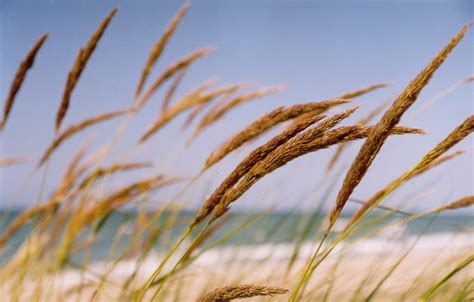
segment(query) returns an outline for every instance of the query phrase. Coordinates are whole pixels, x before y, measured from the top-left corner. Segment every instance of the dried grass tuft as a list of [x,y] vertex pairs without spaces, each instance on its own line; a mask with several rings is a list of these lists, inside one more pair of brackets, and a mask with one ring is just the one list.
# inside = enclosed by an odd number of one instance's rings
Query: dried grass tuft
[[[229,205],[251,188],[255,183],[266,175],[283,166],[289,162],[305,154],[327,148],[333,145],[364,138],[368,136],[374,128],[372,127],[364,127],[359,124],[354,126],[346,126],[323,132],[317,131],[316,127],[305,132],[287,142],[271,153],[263,160],[256,164],[242,179],[235,188],[227,191],[222,198],[221,202],[215,207],[213,219],[217,219],[228,211]],[[424,134],[424,131],[414,128],[410,128],[397,126],[392,129],[391,135],[410,134]]]
[[189,3],[185,2],[187,3],[183,4],[169,24],[160,39],[154,44],[152,49],[149,55],[145,66],[143,70],[138,84],[136,89],[135,96],[136,97],[140,94],[146,81],[149,74],[161,55],[174,32],[186,13],[189,8]]
[[444,206],[441,206],[431,211],[433,212],[441,212],[447,210],[453,210],[468,207],[473,205],[474,203],[474,195],[466,197],[465,197],[451,203]]
[[179,114],[195,106],[199,106],[207,103],[222,95],[229,94],[233,93],[239,89],[240,89],[241,85],[237,84],[230,85],[217,88],[207,93],[202,93],[203,88],[205,84],[202,85],[180,100],[173,106],[163,113],[150,127],[140,138],[139,143],[143,143],[150,137]]
[[114,210],[125,205],[125,204],[129,203],[135,198],[142,195],[159,189],[165,186],[171,185],[183,180],[182,178],[176,177],[169,177],[161,175],[157,175],[134,183],[119,189],[110,194],[96,203],[95,205],[88,209],[81,211],[77,211],[68,231],[69,238],[72,238],[79,233],[81,229],[100,218],[105,216]]
[[186,75],[187,69],[183,69],[176,75],[174,80],[166,92],[165,96],[162,103],[161,112],[165,112],[168,108],[171,101],[178,87],[183,80],[185,75]]
[[29,158],[23,157],[8,157],[6,158],[0,158],[0,167],[7,167],[15,165],[28,163],[30,161]]
[[366,87],[353,91],[345,93],[336,98],[349,99],[355,98],[373,91],[378,89],[388,87],[389,85],[390,84],[382,83],[378,83],[376,84],[370,85]]
[[43,154],[38,164],[38,167],[42,166],[50,157],[55,150],[67,139],[77,133],[91,126],[107,120],[121,116],[131,112],[131,109],[125,109],[102,114],[87,119],[81,122],[72,125],[65,130],[61,133],[56,136],[56,137]]
[[216,289],[206,294],[198,299],[197,302],[226,302],[238,299],[248,298],[258,296],[271,296],[284,294],[288,292],[288,290],[283,288],[263,286],[253,285],[236,285],[234,286],[228,286]]
[[420,92],[428,83],[434,73],[447,57],[454,48],[461,40],[470,27],[470,24],[463,27],[461,31],[451,40],[447,46],[442,49],[439,53],[408,85],[396,99],[391,106],[385,113],[368,137],[348,171],[342,187],[338,194],[335,207],[331,211],[329,224],[326,233],[330,231],[339,215],[356,186],[358,185],[365,174],[393,128],[398,124],[402,116],[416,100]]
[[280,107],[266,114],[252,123],[232,137],[222,145],[206,159],[205,168],[203,169],[207,169],[222,159],[227,155],[240,147],[246,143],[254,139],[280,123],[308,114],[321,114],[331,107],[349,102],[348,100],[342,99],[337,99],[335,100],[331,100],[294,105],[287,108]]
[[96,169],[87,176],[81,183],[78,187],[80,191],[84,189],[98,179],[114,173],[127,171],[145,168],[151,167],[153,163],[143,162],[132,162],[130,163],[120,163],[116,164],[106,167]]
[[11,110],[14,104],[16,96],[20,89],[24,81],[29,70],[33,65],[37,54],[40,49],[48,37],[48,33],[44,33],[40,38],[29,51],[25,58],[21,63],[17,71],[10,87],[9,93],[5,102],[3,110],[3,116],[0,122],[0,131],[4,128],[9,116]]
[[348,225],[349,226],[353,224],[357,221],[371,208],[375,206],[386,196],[392,192],[403,183],[412,178],[417,176],[462,153],[464,151],[459,151],[444,157],[439,157],[474,131],[474,115],[465,120],[462,124],[455,128],[444,140],[439,143],[429,152],[424,156],[418,164],[397,178],[380,190],[361,207],[352,217]]
[[192,136],[193,139],[207,127],[221,119],[227,112],[236,107],[240,105],[256,99],[261,98],[267,95],[276,93],[280,92],[286,88],[285,84],[278,86],[260,89],[252,92],[240,95],[232,99],[220,106],[216,108],[211,109],[201,120]]
[[108,15],[102,22],[94,33],[90,38],[86,46],[80,49],[75,62],[72,68],[69,72],[67,80],[63,94],[61,103],[59,107],[56,115],[55,126],[55,131],[58,132],[69,107],[71,95],[82,73],[85,68],[88,61],[95,49],[99,41],[109,24],[118,9],[113,9]]
[[[377,116],[388,104],[390,100],[391,99],[387,99],[387,100],[383,102],[378,106],[372,110],[369,114],[358,121],[357,124],[364,125],[368,124],[371,120]],[[329,161],[326,170],[326,174],[330,172],[334,166],[341,155],[347,144],[339,144],[333,155]]]
[[157,79],[152,83],[148,90],[144,92],[142,96],[135,101],[134,104],[135,110],[139,111],[146,103],[151,97],[161,86],[164,82],[170,78],[177,72],[184,70],[194,62],[200,58],[211,53],[214,50],[210,47],[205,47],[200,49],[199,49],[188,55],[183,58],[169,67],[159,75]]
[[205,202],[201,209],[195,217],[191,225],[193,226],[203,221],[214,209],[221,199],[225,192],[238,182],[240,178],[244,176],[254,165],[265,158],[268,154],[293,137],[313,124],[324,118],[322,115],[315,115],[311,117],[308,117],[304,120],[283,131],[283,132],[273,138],[266,143],[250,152],[224,180]]

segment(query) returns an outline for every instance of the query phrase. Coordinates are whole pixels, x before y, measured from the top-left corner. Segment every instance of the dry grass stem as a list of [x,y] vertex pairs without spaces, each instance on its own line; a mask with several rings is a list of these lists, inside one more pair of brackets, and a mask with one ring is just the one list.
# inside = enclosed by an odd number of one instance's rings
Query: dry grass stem
[[202,221],[212,212],[216,205],[220,202],[222,197],[226,191],[239,181],[241,177],[245,175],[254,165],[265,158],[268,154],[293,137],[310,126],[324,118],[324,116],[316,114],[294,125],[271,139],[263,145],[258,147],[248,154],[224,180],[205,202],[201,209],[195,217],[191,225],[196,225]]
[[30,161],[28,158],[24,157],[11,157],[9,158],[0,158],[0,167],[7,167],[15,165],[27,163]]
[[177,27],[185,15],[189,7],[189,3],[183,4],[169,24],[161,37],[153,46],[148,57],[146,64],[142,72],[139,83],[138,83],[135,94],[136,98],[141,92],[149,74],[150,74],[153,67],[156,63],[164,50],[171,37],[175,31]]
[[368,93],[375,90],[389,86],[389,84],[381,83],[377,83],[379,84],[374,84],[357,90],[345,93],[337,97],[337,98],[346,99],[350,99],[355,98]]
[[72,224],[72,232],[75,234],[85,226],[90,224],[100,218],[106,215],[112,211],[130,202],[132,199],[144,194],[154,191],[168,185],[174,184],[182,180],[182,178],[174,177],[167,177],[162,175],[158,175],[132,184],[119,189],[101,200],[97,202],[97,204],[89,209],[79,213]]
[[[354,126],[346,126],[324,132],[312,131],[316,129],[310,129],[284,144],[280,147],[271,153],[263,160],[256,164],[242,179],[233,189],[227,191],[222,198],[222,200],[215,208],[214,219],[218,218],[228,211],[229,205],[236,200],[252,187],[255,183],[266,175],[283,166],[289,162],[305,154],[327,148],[333,145],[364,138],[368,136],[375,127],[364,127],[359,124]],[[412,134],[425,134],[420,129],[397,126],[392,129],[391,135]]]
[[205,169],[207,169],[222,159],[227,155],[240,147],[246,143],[254,139],[280,123],[293,119],[306,114],[322,113],[331,107],[349,102],[348,100],[341,99],[332,100],[294,105],[287,108],[280,107],[264,115],[233,136],[223,144],[206,159]]
[[42,204],[38,205],[19,214],[10,224],[0,237],[0,247],[4,246],[16,233],[19,229],[35,217],[46,212],[56,210],[61,203],[69,199],[74,194],[70,192],[76,181],[86,169],[78,169],[79,162],[81,161],[85,154],[89,144],[84,144],[76,153],[69,164],[64,174],[63,179],[56,191],[50,199]]
[[[215,104],[207,111],[209,112],[213,111],[220,107],[221,104],[228,102],[228,100],[234,97],[235,93],[230,93],[221,96],[213,102],[208,102],[204,104],[200,104],[195,107],[189,114],[183,124],[182,127],[183,130],[187,129],[200,113],[204,111],[207,107],[213,104]],[[192,137],[188,140],[187,144],[188,144],[192,143],[193,137]]]
[[241,85],[235,84],[218,88],[217,88],[207,93],[201,93],[201,91],[194,91],[189,94],[176,103],[175,105],[171,107],[160,116],[140,138],[139,142],[142,143],[159,130],[166,124],[178,115],[183,112],[195,106],[199,106],[207,103],[222,95],[233,93],[239,89]]
[[151,167],[153,165],[151,163],[143,162],[132,162],[130,163],[120,163],[109,166],[110,167],[97,168],[86,177],[84,179],[79,186],[79,190],[85,189],[85,188],[98,179],[114,173],[127,171],[145,168]]
[[[377,116],[388,104],[390,100],[391,99],[387,99],[387,100],[383,102],[378,106],[375,108],[367,115],[358,121],[357,124],[364,125],[368,124],[371,120]],[[327,166],[326,170],[326,174],[330,172],[340,157],[343,151],[347,145],[343,143],[338,145],[333,155],[330,159]]]
[[261,98],[267,95],[277,93],[285,89],[287,86],[281,85],[278,86],[260,89],[252,92],[240,95],[232,99],[220,106],[209,111],[209,113],[204,116],[198,125],[193,135],[193,139],[194,138],[207,127],[221,119],[227,112],[236,107],[240,105],[248,102],[255,99]]
[[408,85],[396,99],[377,124],[366,140],[346,175],[343,185],[338,194],[335,207],[331,211],[329,224],[326,233],[331,230],[336,220],[356,186],[359,184],[393,128],[398,124],[402,116],[416,100],[420,92],[428,83],[434,73],[438,68],[442,64],[449,54],[460,41],[471,25],[465,25],[462,29],[439,53]]
[[213,49],[209,47],[205,47],[197,50],[183,58],[169,67],[159,75],[157,79],[152,83],[148,90],[145,91],[141,97],[136,100],[134,106],[137,111],[141,109],[151,97],[161,86],[165,81],[172,77],[175,73],[185,69],[195,61],[204,56],[211,53]]
[[474,81],[474,75],[472,75],[470,76],[464,80],[464,83],[469,83],[473,81]]
[[429,152],[423,157],[419,163],[409,170],[404,173],[380,190],[363,205],[352,217],[347,226],[350,226],[360,219],[368,210],[376,205],[386,196],[392,192],[402,184],[408,180],[421,174],[430,169],[435,167],[444,162],[462,153],[462,151],[459,151],[453,154],[443,157],[439,157],[467,136],[474,131],[474,115],[465,120],[462,124],[455,128],[444,140],[439,143]]
[[77,133],[91,126],[110,119],[124,115],[132,111],[129,109],[125,109],[102,114],[87,119],[81,122],[72,125],[56,136],[56,137],[44,153],[39,162],[37,166],[42,166],[49,158],[54,151],[67,139]]
[[10,113],[15,101],[16,96],[20,89],[24,81],[29,70],[33,65],[37,54],[41,47],[48,37],[48,33],[44,33],[40,38],[29,51],[25,58],[21,63],[17,71],[10,87],[9,93],[3,107],[3,116],[0,122],[0,130],[3,129],[8,119]]
[[228,302],[236,299],[240,299],[253,297],[258,296],[271,296],[284,294],[288,292],[288,290],[283,288],[263,286],[253,285],[238,285],[234,286],[229,286],[216,289],[206,294],[198,299],[197,302]]
[[178,87],[184,78],[185,74],[186,75],[187,70],[186,68],[182,70],[175,76],[175,77],[174,81],[173,81],[168,89],[165,94],[165,96],[162,103],[161,112],[165,112],[168,108],[171,101]]
[[73,66],[69,72],[66,84],[64,90],[61,102],[56,115],[55,126],[56,133],[58,132],[69,107],[71,95],[82,73],[85,68],[88,61],[95,49],[99,41],[113,17],[118,10],[114,8],[102,22],[94,33],[90,38],[86,46],[80,49]]
[[474,204],[474,195],[472,196],[465,197],[451,203],[444,206],[441,206],[431,211],[433,212],[441,212],[447,210],[451,210],[463,208],[471,206]]

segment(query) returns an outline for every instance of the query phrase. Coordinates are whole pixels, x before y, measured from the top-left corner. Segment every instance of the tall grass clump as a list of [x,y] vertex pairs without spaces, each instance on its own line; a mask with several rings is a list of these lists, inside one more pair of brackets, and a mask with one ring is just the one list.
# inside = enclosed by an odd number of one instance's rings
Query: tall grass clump
[[[366,199],[352,196],[389,137],[409,134],[410,148],[433,134],[410,125],[412,121],[402,120],[436,72],[469,30],[471,23],[464,26],[395,98],[384,98],[372,106],[359,100],[390,85],[378,83],[342,93],[334,93],[337,97],[276,105],[270,104],[287,85],[268,86],[251,90],[243,83],[218,84],[217,78],[195,78],[191,76],[194,63],[211,55],[215,49],[209,46],[198,48],[170,64],[162,62],[171,40],[179,34],[178,27],[187,30],[183,21],[191,5],[187,2],[182,5],[151,47],[143,66],[139,66],[129,105],[104,112],[91,113],[84,119],[66,126],[64,121],[77,85],[98,45],[118,10],[112,9],[79,52],[67,76],[59,107],[51,121],[55,130],[52,139],[34,148],[28,156],[12,154],[0,157],[0,167],[7,178],[18,174],[8,172],[19,168],[32,170],[28,178],[19,181],[21,193],[36,189],[30,182],[38,176],[40,186],[37,200],[28,201],[29,207],[13,213],[5,212],[0,217],[0,295],[3,301],[175,301],[224,302],[242,299],[261,301],[467,301],[472,298],[472,250],[467,248],[464,236],[471,235],[473,226],[466,215],[474,204],[473,194],[454,196],[444,196],[429,186],[424,190],[413,190],[395,203],[382,203],[408,182],[443,169],[443,176],[451,171],[447,164],[470,155],[471,149],[454,150],[474,132],[474,116],[469,114],[444,138],[427,151],[416,164],[385,184],[374,181],[373,195]],[[14,119],[13,106],[45,42],[53,37],[46,33],[35,42],[17,69],[5,98],[1,123],[2,134],[13,130],[5,124]],[[257,115],[243,114],[244,127],[235,131],[216,131],[220,144],[211,147],[203,135],[210,129],[227,123],[226,117],[240,107],[251,107],[260,99],[268,102],[270,109]],[[94,144],[87,138],[80,144],[81,134],[116,119],[124,119],[118,129]],[[167,150],[188,171],[179,174],[176,163],[153,149],[152,140],[182,118],[182,127],[172,135],[157,139],[159,147]],[[130,122],[142,119],[145,109],[153,106],[156,97],[160,101],[147,128],[126,132]],[[314,155],[308,162],[312,171],[323,175],[320,179],[291,170],[293,161]],[[291,179],[279,177],[282,170],[289,171],[297,183],[309,182],[315,186],[310,191],[294,190]],[[471,75],[435,97],[428,105],[471,82]],[[351,155],[353,141],[362,145],[345,170],[342,154]],[[434,243],[446,247],[421,254],[418,247]],[[435,227],[454,235],[443,243],[445,236],[432,238]],[[416,205],[424,199],[439,203],[421,211]],[[192,141],[205,151],[204,155],[189,149]],[[264,179],[272,182],[270,191],[260,190]],[[246,202],[257,212],[235,209]],[[199,162],[197,172],[185,161],[193,159]],[[325,149],[334,149],[327,163],[323,156]],[[186,137],[183,148],[176,147],[175,140]],[[402,158],[390,158],[399,165],[405,164]],[[59,180],[48,188],[55,172]],[[181,92],[189,79],[191,90]],[[370,107],[365,115],[360,113],[360,107]],[[358,207],[350,214],[348,202]],[[48,80],[28,77],[32,81]],[[380,113],[381,119],[371,124]]]

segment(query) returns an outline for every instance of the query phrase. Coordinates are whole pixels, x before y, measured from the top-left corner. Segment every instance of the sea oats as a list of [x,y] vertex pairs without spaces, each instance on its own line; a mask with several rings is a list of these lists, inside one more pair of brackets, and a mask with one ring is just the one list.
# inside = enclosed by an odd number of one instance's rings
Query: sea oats
[[113,17],[118,10],[114,8],[102,22],[94,33],[90,38],[86,46],[80,49],[73,66],[69,72],[66,84],[64,90],[61,102],[56,115],[55,128],[56,132],[58,132],[69,107],[71,95],[82,73],[85,68],[87,63],[95,49],[99,41]]
[[[31,220],[31,219],[35,217],[39,214],[44,212],[46,206],[40,205],[24,211],[17,215],[14,219],[5,230],[3,230],[0,236],[0,248],[5,246],[8,241],[18,232],[18,230]],[[48,209],[50,209],[52,205],[48,205]]]
[[8,119],[10,113],[15,101],[16,96],[18,93],[23,83],[26,78],[28,72],[32,67],[34,63],[37,54],[40,49],[48,37],[48,33],[44,33],[40,38],[29,51],[25,58],[21,63],[19,67],[11,84],[8,96],[4,104],[3,111],[3,116],[0,122],[0,130],[3,129]]
[[252,92],[240,95],[230,100],[226,103],[219,107],[215,108],[203,117],[193,134],[193,138],[194,138],[207,127],[221,119],[227,112],[236,107],[240,105],[256,99],[261,98],[267,95],[277,93],[285,89],[287,86],[281,85],[278,86],[260,89]]
[[[190,126],[192,122],[196,119],[196,117],[208,107],[213,104],[215,104],[208,110],[208,114],[209,112],[217,110],[222,104],[227,103],[229,99],[234,98],[235,93],[230,93],[221,96],[213,102],[208,102],[204,104],[197,105],[188,115],[182,126],[183,131],[184,130]],[[189,144],[193,141],[193,137],[192,136],[189,140],[188,138],[188,144]]]
[[135,96],[136,97],[140,94],[146,81],[149,74],[161,55],[174,32],[186,13],[189,7],[189,3],[186,2],[178,11],[165,30],[161,37],[153,46],[148,57],[146,64],[143,70],[138,84],[136,89]]
[[474,131],[474,116],[469,116],[462,124],[457,127],[443,140],[439,143],[430,151],[412,168],[405,172],[380,190],[363,205],[352,217],[350,221],[347,225],[350,226],[360,219],[368,210],[378,204],[386,196],[392,192],[403,183],[412,178],[419,175],[432,168],[450,159],[459,154],[459,152],[445,157],[439,157]]
[[185,74],[186,76],[187,68],[183,69],[176,75],[174,80],[171,84],[167,91],[166,90],[165,96],[162,103],[161,110],[162,113],[166,111],[167,110],[172,99],[178,87],[184,78]]
[[447,57],[456,45],[460,42],[471,25],[465,25],[462,29],[417,76],[413,79],[397,98],[376,125],[374,131],[369,135],[347,173],[345,179],[336,199],[336,206],[331,210],[329,224],[326,233],[331,230],[336,220],[356,186],[358,185],[370,166],[373,160],[380,150],[383,144],[393,128],[398,124],[402,116],[416,100],[420,92],[428,83],[434,73]]
[[283,288],[263,286],[253,285],[237,285],[233,286],[228,286],[216,289],[206,294],[198,299],[197,302],[228,302],[236,299],[240,299],[253,297],[258,296],[271,296],[284,294],[288,292],[288,290]]
[[75,181],[79,178],[84,171],[84,169],[76,169],[85,154],[89,144],[83,144],[78,150],[70,162],[63,176],[60,184],[51,198],[47,201],[22,212],[17,216],[14,219],[0,237],[0,247],[6,244],[16,233],[16,232],[33,218],[48,211],[55,210],[60,204],[66,200],[68,200],[71,194],[71,189],[74,185]]
[[28,163],[29,161],[29,159],[25,157],[7,157],[5,158],[0,158],[0,167],[6,167],[21,164]]
[[107,167],[97,168],[93,171],[87,176],[85,178],[78,187],[81,190],[85,188],[98,179],[108,175],[120,172],[139,169],[144,168],[150,167],[153,165],[151,163],[143,162],[133,162],[129,163],[120,163],[112,165]]
[[417,166],[417,168],[420,168],[434,160],[447,151],[466,137],[471,134],[474,130],[474,115],[471,115],[450,133],[444,140],[439,143],[428,153],[423,157],[421,161]]
[[473,81],[474,81],[474,75],[472,75],[470,76],[464,80],[464,83],[469,83]]
[[199,114],[200,113],[210,104],[208,101],[208,103],[197,105],[188,115],[182,125],[181,129],[183,130],[187,129]]
[[[383,102],[378,106],[372,110],[369,114],[358,121],[357,124],[364,125],[368,124],[371,120],[377,116],[386,106],[389,103],[390,99],[387,99],[387,100]],[[343,143],[338,145],[333,155],[329,161],[326,170],[326,174],[330,172],[339,158],[341,156],[342,152],[347,145],[347,144]]]
[[322,113],[331,107],[349,102],[348,100],[340,99],[332,100],[293,105],[287,108],[280,107],[264,115],[233,136],[223,144],[207,158],[205,165],[205,170],[219,161],[233,151],[279,124],[288,120],[293,119],[306,114]]
[[[227,191],[222,198],[221,202],[215,207],[214,215],[213,219],[216,219],[223,215],[228,209],[230,204],[236,200],[252,187],[255,183],[266,175],[283,166],[289,162],[305,154],[327,148],[333,145],[360,139],[367,137],[374,128],[372,127],[364,127],[359,124],[354,126],[346,126],[324,132],[314,131],[316,128],[307,131],[287,142],[271,153],[263,160],[256,164],[240,181],[233,189]],[[391,135],[410,134],[424,134],[422,130],[414,128],[401,127],[397,126],[392,129]]]
[[447,210],[451,210],[463,208],[468,207],[474,205],[474,195],[466,197],[465,197],[453,202],[443,206],[441,206],[432,210],[431,212],[441,212]]
[[80,214],[77,218],[77,224],[75,227],[75,231],[91,223],[97,219],[106,215],[112,211],[129,203],[132,199],[144,194],[154,191],[168,185],[174,184],[182,180],[182,178],[174,177],[167,177],[162,175],[158,175],[132,184],[119,189],[97,202],[96,205]]
[[377,83],[379,84],[374,84],[357,90],[345,93],[337,97],[337,98],[346,99],[350,99],[355,98],[368,93],[377,89],[384,88],[390,85],[383,83]]
[[[221,201],[222,197],[226,191],[230,189],[247,173],[258,163],[263,160],[276,149],[290,140],[299,133],[320,120],[325,117],[318,114],[312,116],[294,124],[261,146],[256,148],[245,157],[224,180],[206,201],[194,219],[192,225],[198,224],[208,216]],[[313,130],[313,132],[320,133],[332,128],[355,111],[358,107],[354,107],[330,118],[317,125]]]
[[143,95],[134,102],[134,106],[138,112],[146,103],[149,99],[161,86],[165,81],[172,77],[175,73],[187,68],[187,67],[200,58],[211,53],[213,49],[209,47],[206,47],[199,49],[181,59],[177,62],[170,66],[158,76],[158,77],[151,85],[143,94]]
[[240,88],[240,85],[236,84],[217,88],[207,93],[192,93],[186,96],[179,101],[173,106],[166,111],[158,118],[140,138],[139,142],[142,143],[159,130],[166,124],[182,112],[187,110],[195,106],[198,106],[209,102],[221,95],[232,93],[236,91]]
[[[344,93],[336,98],[337,99],[344,99],[348,100],[348,101],[373,91],[382,88],[389,86],[389,84],[382,83],[379,83],[371,85],[356,90]],[[298,116],[300,117],[295,118],[295,122],[297,122],[300,120],[305,118],[305,115]]]
[[65,140],[83,130],[91,126],[110,119],[124,115],[132,111],[129,109],[125,109],[102,114],[87,119],[81,122],[74,124],[70,126],[61,133],[56,136],[56,137],[43,154],[37,166],[42,166],[49,158],[52,154]]

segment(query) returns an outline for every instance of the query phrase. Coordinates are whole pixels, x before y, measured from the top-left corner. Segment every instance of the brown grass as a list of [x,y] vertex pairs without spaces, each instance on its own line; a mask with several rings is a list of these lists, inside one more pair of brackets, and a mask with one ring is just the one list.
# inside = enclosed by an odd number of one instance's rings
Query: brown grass
[[474,195],[470,195],[472,196],[465,197],[453,202],[448,204],[444,206],[441,206],[431,211],[434,212],[441,212],[447,210],[451,210],[463,208],[471,206],[474,204]]
[[350,99],[355,98],[368,93],[375,90],[389,86],[389,84],[383,83],[378,83],[376,84],[370,85],[366,87],[352,91],[345,93],[337,97],[337,98],[346,99]]
[[24,157],[8,157],[6,158],[0,158],[0,167],[6,167],[21,164],[28,163],[30,160],[28,158]]
[[[283,166],[289,162],[305,154],[327,148],[333,145],[364,138],[368,136],[374,128],[372,127],[364,127],[359,124],[354,126],[346,126],[324,132],[312,131],[316,129],[310,129],[284,144],[273,152],[269,154],[266,158],[254,166],[242,179],[235,188],[226,192],[222,198],[222,202],[217,205],[215,209],[214,219],[218,218],[228,211],[229,205],[240,197],[258,181],[266,175]],[[421,129],[411,128],[397,126],[392,129],[391,135],[410,134],[425,134]]]
[[421,159],[419,163],[404,173],[387,185],[381,189],[360,208],[358,210],[353,216],[348,224],[348,227],[358,220],[371,208],[379,203],[382,199],[408,180],[421,174],[430,169],[435,167],[444,162],[460,154],[462,151],[443,157],[439,157],[474,131],[474,115],[465,120],[462,124],[455,128],[444,140],[439,143]]
[[[244,158],[224,180],[206,201],[194,219],[192,225],[194,225],[205,219],[215,208],[218,204],[222,202],[222,198],[226,192],[231,189],[234,185],[256,165],[263,160],[278,148],[289,141],[299,133],[320,120],[325,117],[316,114],[312,117],[307,117],[303,120],[295,123],[278,135],[274,137],[261,146],[256,148]],[[333,127],[353,113],[357,108],[357,106],[347,110],[324,121],[311,130],[312,133],[319,134]]]
[[50,157],[55,150],[67,139],[81,131],[91,126],[110,119],[124,115],[132,111],[129,109],[125,109],[102,114],[87,119],[83,121],[76,124],[71,125],[65,130],[61,133],[56,136],[56,137],[43,154],[38,164],[38,167],[43,165]]
[[222,159],[230,153],[243,145],[259,136],[280,123],[290,120],[309,113],[313,115],[316,113],[321,114],[331,107],[349,102],[348,100],[342,99],[338,99],[334,100],[331,100],[294,105],[287,108],[280,107],[264,115],[233,136],[223,144],[206,159],[205,168],[203,169],[207,169]]
[[358,185],[389,135],[391,131],[399,122],[402,116],[416,100],[420,92],[428,83],[434,73],[447,57],[456,45],[460,42],[471,25],[465,25],[462,29],[449,43],[446,47],[442,49],[439,53],[408,85],[396,99],[377,124],[366,140],[346,175],[343,185],[338,194],[335,207],[331,210],[330,217],[330,221],[326,233],[330,231],[339,215],[356,186]]
[[65,172],[61,182],[52,197],[47,201],[23,212],[18,215],[4,232],[0,235],[0,247],[4,246],[16,233],[19,229],[27,223],[33,218],[39,215],[47,212],[56,210],[60,203],[67,201],[71,195],[71,190],[74,185],[76,180],[85,172],[86,168],[78,168],[79,164],[86,152],[88,144],[85,144],[81,147],[80,147],[70,162]]
[[84,189],[92,183],[98,179],[114,173],[133,170],[151,167],[152,164],[148,162],[132,162],[130,163],[120,163],[112,165],[107,167],[97,168],[87,176],[84,179],[78,187],[80,190]]
[[159,75],[157,79],[152,83],[148,90],[144,92],[142,96],[136,100],[134,106],[137,111],[141,109],[151,97],[161,86],[165,81],[172,77],[175,73],[187,68],[187,67],[200,58],[210,53],[214,50],[210,47],[205,47],[199,49],[188,55],[183,58],[169,67]]
[[283,288],[263,286],[253,285],[236,285],[234,286],[228,286],[216,289],[206,294],[198,299],[197,302],[226,302],[238,299],[248,298],[258,296],[271,296],[284,294],[288,292],[288,290]]
[[14,104],[16,96],[21,88],[24,81],[29,70],[33,65],[37,54],[40,49],[48,37],[48,33],[45,33],[38,39],[34,45],[29,51],[25,58],[21,63],[17,71],[10,87],[9,93],[3,107],[3,116],[0,122],[0,130],[3,129],[8,119],[11,110]]
[[209,102],[222,95],[233,93],[239,89],[241,85],[235,84],[217,88],[207,93],[201,93],[201,89],[196,90],[184,97],[173,106],[163,113],[149,128],[141,137],[139,141],[141,144],[145,141],[169,122],[178,115],[183,112],[193,107],[208,103]]
[[171,84],[167,91],[166,90],[165,96],[162,103],[161,112],[165,112],[168,108],[171,101],[178,87],[184,78],[185,74],[186,76],[187,68],[183,69],[176,75],[174,80]]
[[95,49],[99,41],[113,17],[118,9],[113,9],[108,15],[102,22],[94,33],[90,38],[86,46],[80,49],[73,66],[68,75],[61,102],[56,115],[55,127],[55,131],[58,132],[69,107],[71,95],[82,73],[85,68],[88,61]]
[[198,125],[193,135],[193,139],[194,138],[205,129],[222,118],[227,112],[236,107],[240,105],[256,99],[261,98],[267,95],[277,93],[285,89],[287,86],[281,85],[273,87],[264,88],[248,93],[240,95],[232,99],[220,106],[212,109],[202,119]]
[[264,144],[250,152],[224,180],[205,202],[201,209],[195,217],[191,225],[193,226],[204,220],[213,210],[220,201],[225,192],[238,182],[240,178],[246,174],[254,165],[265,158],[268,154],[293,137],[308,127],[324,118],[322,115],[315,114],[314,116],[309,117],[287,129]]
[[76,234],[84,227],[95,221],[101,217],[103,217],[112,211],[124,205],[140,195],[154,191],[168,185],[176,183],[182,180],[182,178],[157,175],[121,188],[102,199],[90,208],[84,211],[78,211],[77,215],[73,220],[71,227],[70,234],[71,237]]
[[185,2],[178,11],[165,30],[163,34],[159,40],[154,44],[151,50],[144,68],[143,68],[139,82],[136,89],[135,96],[136,97],[140,94],[147,79],[153,67],[156,63],[164,50],[171,37],[175,31],[177,27],[185,15],[189,7],[189,3]]
[[[368,124],[371,120],[377,116],[387,105],[391,99],[387,99],[387,100],[383,102],[378,106],[376,107],[364,117],[360,119],[357,123],[357,124],[364,125]],[[346,143],[343,143],[338,145],[333,155],[330,159],[327,166],[326,170],[326,174],[330,172],[334,166],[341,155],[343,151],[347,145]]]

